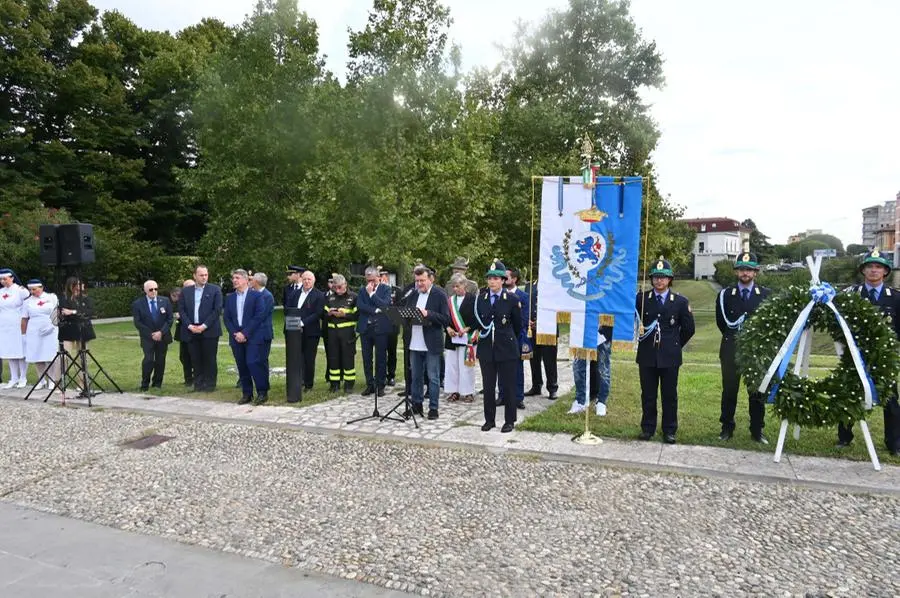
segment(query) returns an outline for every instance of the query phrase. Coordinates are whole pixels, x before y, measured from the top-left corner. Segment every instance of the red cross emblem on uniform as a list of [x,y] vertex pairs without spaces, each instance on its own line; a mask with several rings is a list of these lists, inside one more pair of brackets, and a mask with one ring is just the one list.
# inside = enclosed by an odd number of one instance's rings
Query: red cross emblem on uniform
[[44,305],[47,302],[41,301],[40,300],[37,304],[39,307]]
[[8,293],[4,293],[2,296],[3,299],[7,299],[9,298],[9,294]]

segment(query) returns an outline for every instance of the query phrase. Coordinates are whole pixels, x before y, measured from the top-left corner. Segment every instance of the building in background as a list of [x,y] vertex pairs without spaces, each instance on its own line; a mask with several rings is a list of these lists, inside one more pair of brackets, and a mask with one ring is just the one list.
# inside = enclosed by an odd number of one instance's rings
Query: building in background
[[795,234],[789,236],[787,240],[787,244],[791,244],[796,243],[802,241],[808,237],[814,235],[819,235],[823,234],[822,229],[807,229],[806,231]]
[[[896,212],[897,200],[886,201],[883,205],[876,205],[862,209],[862,244],[868,247],[878,247],[880,251],[884,250],[894,252],[894,235],[897,224],[897,216]],[[890,246],[882,247],[879,243],[890,240]],[[885,231],[890,231],[890,235],[885,234]]]
[[715,273],[715,262],[722,260],[733,261],[739,253],[749,251],[751,229],[741,227],[740,221],[728,218],[697,218],[681,220],[697,232],[693,247],[694,269],[694,280],[711,279]]

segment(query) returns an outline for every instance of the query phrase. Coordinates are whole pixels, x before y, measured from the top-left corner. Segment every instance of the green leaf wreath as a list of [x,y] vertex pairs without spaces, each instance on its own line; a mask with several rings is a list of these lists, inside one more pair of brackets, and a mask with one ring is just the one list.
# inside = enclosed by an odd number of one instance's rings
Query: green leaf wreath
[[[867,413],[863,403],[863,388],[849,352],[845,349],[837,367],[824,377],[815,380],[793,374],[790,368],[786,373],[775,396],[774,410],[779,418],[804,427],[831,427],[864,419]],[[783,292],[764,301],[744,326],[738,340],[738,364],[744,374],[747,387],[753,391],[758,387],[800,313],[810,300],[809,290],[792,285]],[[833,300],[834,305],[845,319],[857,344],[882,405],[894,393],[900,366],[897,341],[890,321],[868,301],[856,293],[837,293]],[[827,331],[833,340],[844,343],[844,335],[833,312],[825,304],[817,303],[809,317],[809,326]]]

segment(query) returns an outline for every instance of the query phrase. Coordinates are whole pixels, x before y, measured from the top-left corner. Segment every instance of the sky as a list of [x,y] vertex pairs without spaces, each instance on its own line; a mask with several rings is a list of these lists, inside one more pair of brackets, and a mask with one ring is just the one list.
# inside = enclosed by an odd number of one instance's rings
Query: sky
[[[686,217],[752,218],[773,243],[784,243],[790,234],[816,228],[839,237],[847,244],[861,242],[861,209],[895,199],[900,190],[900,45],[896,42],[900,16],[900,2],[893,0],[761,0],[749,2],[713,0],[632,0],[631,14],[646,39],[655,40],[664,58],[665,87],[644,93],[663,135],[653,156],[659,190],[686,209]],[[454,20],[450,38],[461,47],[464,67],[493,66],[501,59],[498,45],[510,43],[517,19],[536,22],[549,10],[566,5],[565,0],[444,0]],[[231,24],[239,24],[256,3],[252,0],[92,0],[100,10],[117,9],[142,27],[175,32],[208,16]],[[346,60],[347,29],[363,28],[371,2],[367,0],[299,0],[299,6],[319,24],[321,51],[328,56],[327,67],[341,77]]]

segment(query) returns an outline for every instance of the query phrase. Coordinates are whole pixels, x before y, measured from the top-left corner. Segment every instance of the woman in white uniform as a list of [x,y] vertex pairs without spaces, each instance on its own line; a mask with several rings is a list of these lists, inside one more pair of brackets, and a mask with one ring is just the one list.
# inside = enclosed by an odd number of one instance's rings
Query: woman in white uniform
[[25,336],[25,359],[27,363],[34,363],[41,378],[37,388],[47,388],[50,379],[57,381],[59,377],[59,366],[55,367],[44,376],[46,370],[58,351],[58,328],[54,323],[58,302],[56,295],[44,291],[42,282],[37,279],[33,279],[28,282],[28,287],[32,295],[24,302],[22,314],[21,327],[22,332]]
[[0,269],[0,359],[4,360],[9,364],[10,378],[4,388],[22,388],[26,386],[26,375],[27,367],[24,357],[24,344],[21,329],[21,323],[23,303],[29,296],[29,291],[20,285],[13,271],[9,269]]

